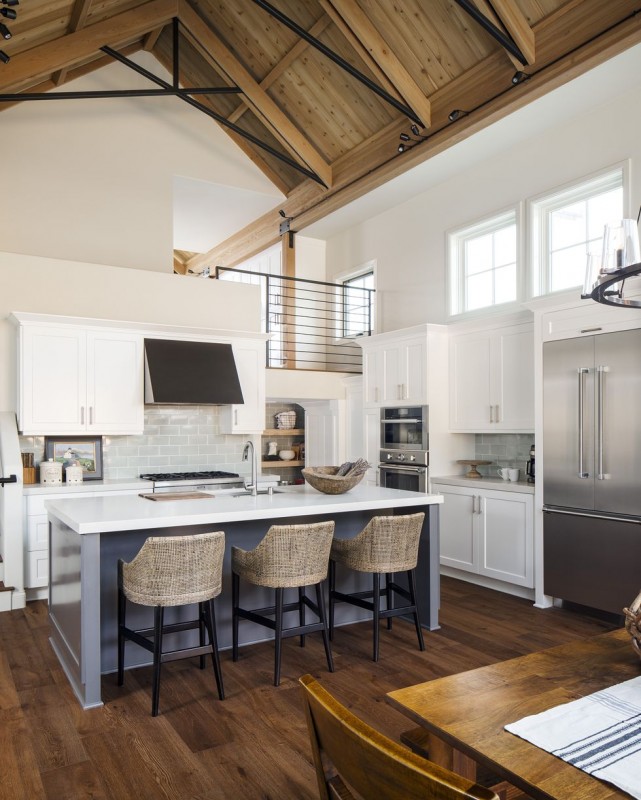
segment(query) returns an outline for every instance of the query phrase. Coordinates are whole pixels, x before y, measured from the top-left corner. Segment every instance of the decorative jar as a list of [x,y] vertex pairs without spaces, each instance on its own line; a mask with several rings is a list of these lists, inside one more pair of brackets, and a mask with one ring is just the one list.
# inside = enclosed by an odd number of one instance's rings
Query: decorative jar
[[49,459],[50,460],[41,462],[40,467],[40,484],[62,484],[62,462],[59,462]]

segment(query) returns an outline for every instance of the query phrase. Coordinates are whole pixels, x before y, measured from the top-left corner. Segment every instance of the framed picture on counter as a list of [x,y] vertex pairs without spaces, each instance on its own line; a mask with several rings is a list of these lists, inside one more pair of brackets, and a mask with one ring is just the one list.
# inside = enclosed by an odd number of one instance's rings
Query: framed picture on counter
[[102,437],[86,436],[60,436],[58,437],[45,437],[45,460],[52,459],[63,464],[63,469],[78,463],[83,467],[83,480],[103,480],[103,472]]

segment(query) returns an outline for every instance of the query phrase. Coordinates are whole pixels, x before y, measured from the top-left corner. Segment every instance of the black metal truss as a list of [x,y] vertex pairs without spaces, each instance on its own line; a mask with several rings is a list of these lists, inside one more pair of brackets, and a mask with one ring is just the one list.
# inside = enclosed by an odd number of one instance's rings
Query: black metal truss
[[528,63],[527,59],[510,35],[505,33],[495,25],[482,13],[481,13],[472,0],[455,0],[460,7],[467,13],[478,23],[497,41],[525,67]]

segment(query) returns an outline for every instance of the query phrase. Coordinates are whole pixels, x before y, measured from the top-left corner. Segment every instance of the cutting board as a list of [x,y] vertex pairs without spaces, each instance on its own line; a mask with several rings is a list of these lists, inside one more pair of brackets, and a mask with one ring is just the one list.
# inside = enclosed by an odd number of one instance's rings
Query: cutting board
[[194,491],[196,492],[178,492],[156,493],[140,493],[139,496],[145,499],[156,501],[190,500],[197,499],[212,499],[213,495],[202,492]]

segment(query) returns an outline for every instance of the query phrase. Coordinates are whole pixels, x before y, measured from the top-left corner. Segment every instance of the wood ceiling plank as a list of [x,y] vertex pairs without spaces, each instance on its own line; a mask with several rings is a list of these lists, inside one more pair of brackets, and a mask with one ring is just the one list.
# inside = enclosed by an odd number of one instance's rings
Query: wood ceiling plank
[[[309,43],[303,40],[299,40],[277,64],[272,69],[264,79],[260,81],[260,87],[266,91],[291,65],[309,46]],[[327,15],[323,15],[312,27],[309,31],[310,36],[319,37],[326,28],[332,22]],[[235,123],[249,108],[244,100],[233,113],[228,116],[228,120]]]
[[418,116],[425,127],[429,127],[431,119],[430,102],[421,89],[409,74],[397,56],[391,50],[380,33],[353,0],[329,0],[336,11],[341,16],[357,38],[361,41],[372,57],[394,85],[409,106]]
[[511,37],[525,57],[528,64],[532,64],[535,60],[535,35],[526,18],[521,12],[513,0],[492,0],[492,5],[496,13],[500,18]]
[[212,60],[224,71],[232,82],[240,87],[253,110],[260,116],[286,148],[318,175],[328,188],[332,185],[332,169],[311,145],[304,135],[260,86],[208,26],[184,0],[179,0],[179,18],[196,46],[207,60]]
[[[585,1],[570,2],[574,15],[562,11],[534,26],[537,44],[537,58],[548,58],[548,66],[525,83],[508,91],[498,93],[475,112],[451,125],[445,123],[424,142],[398,157],[392,149],[402,127],[402,120],[387,126],[388,142],[384,135],[372,137],[371,148],[363,146],[359,157],[352,153],[334,163],[335,186],[332,192],[323,194],[309,181],[304,181],[292,190],[283,206],[287,215],[293,217],[292,229],[299,231],[352,201],[452,146],[545,94],[631,47],[641,43],[641,15],[632,15],[615,25],[616,18],[621,19],[630,5],[623,0],[611,0],[607,5],[594,0]],[[273,244],[278,238],[279,213],[275,209],[209,252],[196,257],[197,272],[211,264],[233,265]],[[496,52],[474,72],[480,88],[505,73],[506,65],[501,54]],[[565,32],[574,32],[578,25],[584,43],[564,55],[559,54],[559,45]],[[434,116],[442,117],[453,101],[451,93],[445,88],[433,97]],[[462,77],[457,90],[457,97],[463,96]],[[378,168],[370,168],[373,163],[379,163]]]
[[172,19],[177,13],[177,0],[152,0],[137,8],[123,13],[104,21],[46,43],[20,54],[20,58],[12,59],[8,64],[4,64],[0,74],[0,87],[4,91],[9,91],[11,87],[31,82],[36,83],[48,77],[57,70],[69,67],[97,54],[102,46],[109,45],[116,47],[124,43],[128,43],[152,29]]

